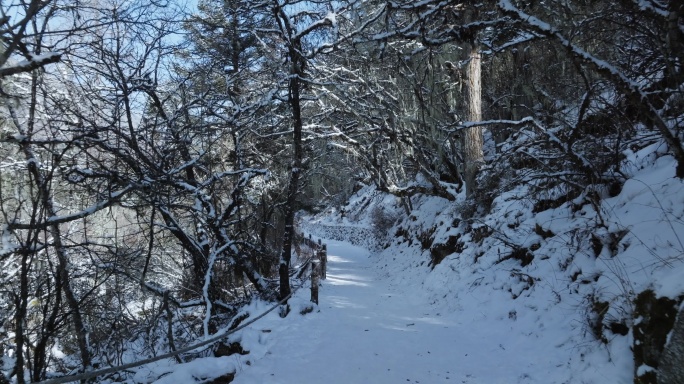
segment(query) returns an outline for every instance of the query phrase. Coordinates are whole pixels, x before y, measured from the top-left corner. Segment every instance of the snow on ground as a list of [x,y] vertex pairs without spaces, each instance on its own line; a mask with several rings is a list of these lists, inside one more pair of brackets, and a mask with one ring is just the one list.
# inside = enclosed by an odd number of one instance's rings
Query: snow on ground
[[402,383],[510,383],[520,381],[530,383],[548,383],[556,381],[554,373],[558,365],[564,365],[563,356],[554,352],[562,337],[554,333],[542,340],[515,332],[513,320],[506,326],[490,327],[482,322],[488,318],[486,307],[465,317],[461,314],[443,313],[438,306],[427,304],[419,297],[392,286],[380,276],[366,250],[341,242],[329,242],[329,278],[324,282],[320,294],[321,300],[320,311],[306,316],[285,329],[281,329],[267,355],[253,363],[251,367],[238,372],[234,383]]
[[[513,361],[510,368],[470,382],[545,383],[633,383],[634,365],[632,351],[633,301],[640,292],[650,289],[658,296],[676,298],[684,293],[684,193],[684,182],[674,177],[675,164],[670,156],[662,156],[656,145],[627,155],[624,168],[630,178],[616,197],[603,196],[598,202],[586,193],[551,210],[533,212],[534,200],[524,184],[501,194],[494,200],[489,214],[468,222],[460,217],[463,201],[453,203],[437,198],[417,197],[412,200],[413,212],[388,229],[381,252],[371,257],[376,272],[384,285],[414,303],[428,303],[433,310],[424,313],[440,313],[442,319],[451,319],[484,342],[493,339],[500,345],[501,353],[489,349],[488,358],[474,363],[488,368]],[[335,231],[334,226],[346,226],[346,218],[359,216],[359,222],[372,225],[369,212],[377,209],[377,204],[391,214],[401,212],[398,203],[366,192],[351,198],[343,219],[323,215],[313,218],[307,229],[322,236]],[[444,259],[435,264],[432,260],[434,249],[456,238],[458,246],[451,246]],[[512,359],[504,350],[523,357],[524,362]],[[455,357],[465,352],[455,345],[451,350]],[[472,351],[473,345],[465,344],[464,349]],[[630,330],[622,335],[620,327]]]
[[[535,309],[514,307],[509,301],[492,299],[464,293],[464,309],[449,312],[438,303],[430,304],[410,286],[396,286],[379,274],[376,257],[365,250],[343,242],[329,241],[329,273],[320,290],[320,306],[318,311],[304,316],[289,314],[297,320],[282,324],[284,319],[276,319],[269,327],[279,328],[272,333],[241,339],[247,350],[255,341],[268,349],[253,361],[239,369],[234,383],[434,383],[549,383],[580,382],[569,361],[582,358],[567,341],[564,317],[573,312],[574,308],[562,308],[552,317],[547,317],[545,328],[534,333],[538,316]],[[596,369],[580,374],[587,383],[627,382],[631,374],[630,367],[620,367],[625,374],[620,378],[614,376],[616,369]],[[508,315],[515,308],[518,314]]]
[[[604,196],[598,203],[585,194],[548,211],[533,212],[534,203],[524,185],[503,193],[494,200],[489,214],[469,222],[460,217],[463,201],[454,203],[436,198],[419,197],[412,200],[413,211],[407,218],[396,199],[366,189],[351,198],[347,207],[300,219],[303,231],[329,239],[329,278],[321,283],[320,306],[304,316],[298,312],[309,306],[306,285],[289,301],[293,311],[283,319],[275,312],[230,338],[241,343],[248,354],[177,366],[158,383],[182,382],[186,377],[209,378],[236,370],[235,383],[434,383],[509,384],[632,383],[635,370],[632,352],[633,301],[640,292],[651,288],[657,295],[675,298],[684,292],[684,182],[674,177],[674,163],[669,156],[659,156],[655,147],[628,155],[632,173],[617,197]],[[245,311],[256,316],[271,304],[255,301]],[[451,241],[451,247],[436,263],[434,250]],[[399,219],[379,228],[378,216]],[[628,332],[613,333],[612,325],[621,325]],[[341,240],[345,238],[364,247],[354,246]]]

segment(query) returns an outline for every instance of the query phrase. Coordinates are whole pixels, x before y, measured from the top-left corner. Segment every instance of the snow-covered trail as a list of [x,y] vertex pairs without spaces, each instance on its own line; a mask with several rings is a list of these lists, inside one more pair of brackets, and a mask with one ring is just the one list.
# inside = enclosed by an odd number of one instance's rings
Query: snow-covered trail
[[[474,329],[471,320],[464,326],[453,316],[442,316],[427,304],[401,296],[384,281],[376,276],[367,251],[342,242],[328,241],[329,259],[328,276],[320,290],[320,312],[302,317],[287,328],[268,336],[275,338],[267,353],[261,358],[238,370],[234,383],[250,384],[257,383],[345,383],[488,383],[537,382],[515,374],[530,368],[537,362],[530,361],[527,353],[522,353],[509,343],[525,338],[511,337],[509,329]],[[536,371],[549,369],[543,366],[531,370]],[[502,345],[500,340],[507,340],[507,347]]]

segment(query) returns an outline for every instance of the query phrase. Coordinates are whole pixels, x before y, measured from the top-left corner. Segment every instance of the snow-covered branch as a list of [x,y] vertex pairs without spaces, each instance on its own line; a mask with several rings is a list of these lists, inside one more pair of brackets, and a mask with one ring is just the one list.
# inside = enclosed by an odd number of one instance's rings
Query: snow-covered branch
[[556,42],[565,49],[568,54],[577,59],[611,82],[622,92],[629,96],[635,96],[638,100],[633,106],[649,117],[651,121],[661,134],[678,162],[677,171],[677,177],[684,178],[684,146],[679,138],[673,132],[668,124],[664,121],[659,109],[655,107],[648,94],[639,83],[631,79],[622,71],[607,61],[595,56],[571,41],[559,29],[544,21],[530,14],[526,13],[517,7],[509,0],[499,0],[498,6],[503,12],[520,21],[525,27],[538,34],[544,36]]
[[518,126],[530,124],[542,130],[545,130],[541,124],[537,120],[530,116],[517,120],[511,120],[501,119],[480,121],[472,122],[473,121],[466,122],[462,122],[456,125],[456,127],[448,130],[452,133],[468,129],[473,127],[477,127],[497,125],[510,126]]
[[58,216],[49,216],[46,220],[36,223],[20,223],[16,222],[8,224],[8,230],[45,229],[53,225],[57,225],[81,219],[89,216],[113,205],[120,201],[124,197],[131,192],[137,189],[137,187],[133,185],[129,185],[129,186],[109,194],[109,197],[98,202],[85,209],[69,214]]
[[25,72],[29,72],[43,67],[48,64],[60,62],[61,58],[61,53],[51,53],[53,52],[35,56],[28,60],[22,61],[18,63],[1,68],[0,69],[0,78],[9,76]]

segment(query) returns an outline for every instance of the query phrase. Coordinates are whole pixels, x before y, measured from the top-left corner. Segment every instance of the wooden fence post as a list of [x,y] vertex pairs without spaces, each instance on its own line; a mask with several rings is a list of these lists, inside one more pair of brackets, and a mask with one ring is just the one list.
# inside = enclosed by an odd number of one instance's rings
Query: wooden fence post
[[322,248],[321,248],[319,256],[321,264],[321,279],[325,280],[327,276],[327,244],[322,244]]
[[311,301],[318,305],[319,301],[318,299],[319,285],[319,265],[316,261],[312,261],[311,264],[312,269],[311,276]]
[[[319,301],[319,287],[321,279],[326,279],[327,275],[327,245],[323,243],[321,238],[314,240],[311,233],[309,233],[307,238],[306,234],[302,233],[300,238],[302,243],[309,247],[314,253],[310,263],[311,269],[311,301],[318,305]],[[304,267],[298,276],[301,276],[306,269]]]

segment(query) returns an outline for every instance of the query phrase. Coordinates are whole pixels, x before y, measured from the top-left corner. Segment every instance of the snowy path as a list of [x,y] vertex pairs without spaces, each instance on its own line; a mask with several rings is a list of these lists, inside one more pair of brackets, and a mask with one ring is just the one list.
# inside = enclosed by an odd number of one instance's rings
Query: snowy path
[[329,252],[328,280],[324,281],[320,294],[320,313],[301,317],[287,328],[279,330],[275,338],[266,355],[239,370],[234,383],[250,384],[257,383],[331,383],[487,383],[536,382],[517,375],[521,367],[529,369],[533,365],[526,353],[510,352],[500,344],[501,339],[511,341],[510,330],[473,330],[470,320],[468,326],[460,325],[452,315],[450,321],[437,314],[434,307],[401,297],[382,280],[377,278],[368,257],[368,252],[343,242],[328,242]]

